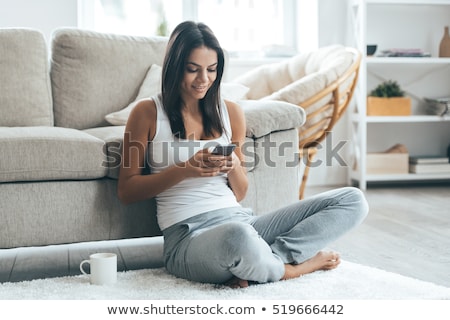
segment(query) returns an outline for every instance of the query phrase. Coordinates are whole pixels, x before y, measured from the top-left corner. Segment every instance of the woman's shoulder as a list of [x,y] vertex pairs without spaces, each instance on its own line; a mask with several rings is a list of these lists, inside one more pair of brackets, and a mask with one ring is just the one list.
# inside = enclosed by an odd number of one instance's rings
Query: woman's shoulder
[[143,120],[144,119],[156,119],[156,115],[157,113],[156,109],[156,104],[153,98],[146,98],[148,99],[143,99],[138,102],[133,109],[130,114],[130,118],[132,117],[134,118]]
[[244,113],[240,105],[235,102],[229,100],[225,100],[224,99],[227,110],[227,111],[231,120],[235,120],[238,118],[242,118],[244,117]]
[[155,130],[157,115],[156,105],[152,98],[147,99],[143,99],[138,102],[131,112],[128,119],[126,127],[126,131],[138,136],[144,135],[146,137],[153,137]]

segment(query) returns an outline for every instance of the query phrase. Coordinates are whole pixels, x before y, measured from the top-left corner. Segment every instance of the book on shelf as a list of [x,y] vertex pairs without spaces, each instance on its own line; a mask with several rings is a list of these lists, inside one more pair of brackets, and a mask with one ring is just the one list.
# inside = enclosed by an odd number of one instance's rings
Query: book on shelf
[[429,52],[425,52],[421,49],[412,49],[392,48],[394,49],[385,50],[381,51],[381,53],[377,56],[382,57],[431,57],[431,55]]
[[449,157],[443,156],[435,156],[426,155],[422,156],[410,156],[409,159],[409,163],[412,164],[442,164],[449,163]]
[[450,163],[431,163],[427,164],[409,164],[409,172],[412,173],[450,173]]

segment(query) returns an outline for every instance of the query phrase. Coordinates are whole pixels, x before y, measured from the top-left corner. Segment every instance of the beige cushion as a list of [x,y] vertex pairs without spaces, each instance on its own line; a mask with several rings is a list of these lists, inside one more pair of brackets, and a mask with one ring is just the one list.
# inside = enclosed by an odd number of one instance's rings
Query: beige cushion
[[322,90],[326,87],[327,79],[325,75],[319,73],[315,73],[306,76],[289,84],[277,91],[263,98],[267,100],[279,100],[287,102],[298,105],[299,101],[304,101],[318,92]]
[[257,138],[262,137],[273,132],[297,128],[303,125],[305,121],[305,112],[301,107],[282,101],[256,100],[243,100],[238,102],[244,111],[246,119],[246,136]]
[[344,46],[340,45],[329,45],[314,51],[303,53],[278,63],[264,65],[254,69],[234,79],[233,82],[240,83],[250,88],[250,90],[247,95],[248,99],[264,99],[280,100],[292,103],[297,104],[309,98],[329,85],[345,72],[352,62],[352,54],[346,51]]
[[226,82],[221,84],[221,88],[220,88],[223,99],[232,101],[237,102],[245,98],[249,90],[249,88],[241,84],[237,83]]
[[45,41],[43,34],[38,31],[29,29],[19,29],[8,28],[4,29],[0,29],[0,86],[1,90],[0,99],[0,126],[52,126],[53,122],[52,99],[50,85],[47,47]]
[[249,71],[241,77],[235,79],[232,81],[240,83],[251,88],[246,97],[246,98],[252,100],[256,100],[268,95],[272,92],[271,91],[268,81],[268,76],[266,76],[266,69],[259,67]]
[[277,63],[271,63],[262,65],[251,70],[239,76],[232,81],[249,87],[249,91],[247,95],[247,99],[255,100],[263,98],[279,90],[295,80],[302,78],[305,74],[305,68],[306,62],[310,54],[308,53],[304,53]]
[[105,127],[94,128],[83,130],[83,132],[87,133],[95,137],[100,139],[106,143],[106,153],[107,159],[105,163],[108,168],[107,176],[110,178],[117,179],[119,175],[120,166],[122,157],[122,145],[124,134],[125,126],[109,126]]
[[254,138],[250,137],[245,137],[245,140],[244,145],[242,149],[242,152],[244,156],[244,166],[246,170],[248,173],[252,172],[255,168],[259,159],[257,155],[256,154],[256,149],[255,142]]
[[83,129],[109,125],[105,119],[106,115],[124,108],[135,99],[148,70],[154,64],[162,65],[167,43],[167,38],[155,37],[150,38],[108,34],[78,29],[62,28],[55,31],[52,44],[53,48],[52,54],[51,78],[53,90],[55,125],[59,126]]
[[[348,68],[352,62],[352,54],[346,50],[344,46],[340,45],[329,45],[314,51],[303,53],[279,63],[264,65],[249,72],[233,80],[251,88],[246,98],[265,100],[282,101],[297,105],[299,105],[323,90],[339,78]],[[331,109],[326,112],[322,112],[309,119],[303,126],[299,127],[299,132],[302,132],[309,128],[322,119],[330,118],[332,110]],[[305,110],[308,115],[312,114],[333,98],[331,93],[322,98],[314,104],[309,106]],[[310,135],[322,128],[317,126],[317,129],[310,131]],[[346,96],[343,92],[340,98],[345,100]]]
[[106,121],[107,121],[111,124],[120,126],[125,125],[130,114],[132,110],[140,100],[154,96],[161,92],[161,74],[162,68],[154,63],[149,69],[143,82],[140,88],[137,96],[135,100],[123,109],[109,114],[105,116]]
[[40,127],[16,127],[12,128],[0,127],[0,178],[0,182],[17,181],[31,181],[60,180],[65,179],[76,180],[100,178],[107,174],[105,143],[101,140],[81,131],[66,128],[38,126]]

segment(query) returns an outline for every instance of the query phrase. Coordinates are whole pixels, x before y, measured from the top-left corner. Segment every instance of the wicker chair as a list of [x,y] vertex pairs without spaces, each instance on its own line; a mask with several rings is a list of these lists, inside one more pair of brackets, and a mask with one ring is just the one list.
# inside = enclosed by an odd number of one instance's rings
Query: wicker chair
[[344,113],[348,106],[354,93],[358,77],[361,55],[356,49],[337,45],[333,45],[320,48],[314,51],[304,53],[278,63],[264,65],[254,69],[232,80],[248,87],[247,99],[257,100],[262,99],[286,101],[304,108],[307,115],[305,125],[299,128],[299,155],[305,164],[302,180],[299,190],[299,198],[303,199],[310,168],[318,149],[318,145],[324,140]]

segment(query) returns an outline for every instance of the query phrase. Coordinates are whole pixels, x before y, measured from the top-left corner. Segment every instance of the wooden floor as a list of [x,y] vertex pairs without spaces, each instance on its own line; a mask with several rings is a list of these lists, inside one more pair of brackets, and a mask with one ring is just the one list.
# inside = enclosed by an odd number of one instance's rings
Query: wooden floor
[[[427,185],[369,187],[365,192],[370,208],[369,214],[363,224],[350,232],[328,247],[339,252],[344,260],[378,268],[445,286],[450,288],[450,184],[441,184],[439,185]],[[330,189],[325,187],[306,187],[306,196]]]

